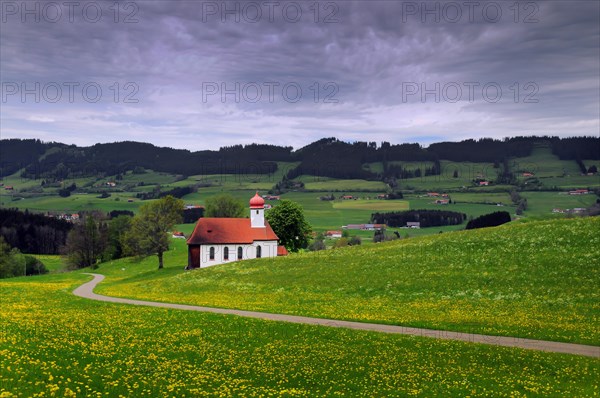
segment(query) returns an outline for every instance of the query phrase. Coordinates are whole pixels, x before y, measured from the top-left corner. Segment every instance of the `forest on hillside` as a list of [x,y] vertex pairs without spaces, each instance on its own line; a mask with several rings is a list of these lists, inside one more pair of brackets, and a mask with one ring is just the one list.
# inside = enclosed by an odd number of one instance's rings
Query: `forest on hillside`
[[[127,141],[82,147],[30,139],[9,139],[0,141],[0,177],[11,175],[20,170],[22,178],[59,180],[67,178],[120,174],[138,169],[149,169],[186,176],[217,174],[273,174],[277,169],[277,162],[299,162],[297,166],[288,172],[286,178],[291,179],[301,175],[310,175],[348,179],[380,180],[391,177],[400,178],[410,178],[410,171],[400,168],[391,162],[402,161],[419,161],[434,162],[432,167],[419,171],[426,175],[435,175],[440,173],[439,161],[504,163],[509,157],[524,157],[530,155],[536,143],[542,142],[550,147],[553,153],[564,160],[600,159],[600,137],[514,137],[501,140],[486,138],[456,142],[439,142],[425,147],[415,143],[393,144],[386,142],[346,142],[333,138],[324,138],[297,150],[292,147],[260,144],[238,145],[222,148],[217,151],[206,150],[193,152],[188,150],[158,147],[151,144]],[[374,172],[364,168],[365,163],[382,162],[383,171]]]

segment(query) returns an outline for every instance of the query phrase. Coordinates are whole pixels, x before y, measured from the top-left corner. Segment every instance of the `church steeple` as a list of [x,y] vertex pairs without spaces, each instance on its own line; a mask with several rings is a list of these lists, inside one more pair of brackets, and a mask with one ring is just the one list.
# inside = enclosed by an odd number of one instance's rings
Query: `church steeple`
[[265,228],[264,211],[264,206],[265,202],[263,198],[256,192],[255,197],[251,198],[249,204],[250,204],[250,208],[251,228]]

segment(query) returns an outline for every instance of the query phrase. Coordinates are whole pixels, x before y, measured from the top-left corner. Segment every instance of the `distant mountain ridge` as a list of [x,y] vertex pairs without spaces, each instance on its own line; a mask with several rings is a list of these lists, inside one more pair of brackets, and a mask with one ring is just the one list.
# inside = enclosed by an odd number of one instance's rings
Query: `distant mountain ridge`
[[[486,138],[456,142],[440,142],[424,147],[416,143],[392,144],[386,141],[378,145],[374,142],[346,142],[333,138],[324,138],[294,151],[292,147],[260,144],[240,145],[224,147],[217,151],[206,150],[193,152],[188,150],[159,147],[146,143],[128,141],[81,147],[54,142],[45,142],[35,139],[10,139],[0,140],[0,177],[11,175],[21,170],[21,176],[25,178],[50,178],[59,179],[77,176],[85,177],[99,174],[116,175],[139,168],[182,175],[238,174],[269,174],[277,170],[277,162],[299,162],[298,166],[289,171],[287,178],[291,179],[303,174],[316,175],[336,178],[357,178],[370,180],[386,178],[386,174],[399,173],[390,162],[405,161],[433,162],[430,173],[439,172],[439,160],[461,162],[480,162],[501,163],[512,157],[529,157],[535,144],[549,145],[553,153],[563,160],[600,159],[600,137],[509,137],[501,140]],[[384,172],[375,173],[363,168],[364,163],[383,162]]]

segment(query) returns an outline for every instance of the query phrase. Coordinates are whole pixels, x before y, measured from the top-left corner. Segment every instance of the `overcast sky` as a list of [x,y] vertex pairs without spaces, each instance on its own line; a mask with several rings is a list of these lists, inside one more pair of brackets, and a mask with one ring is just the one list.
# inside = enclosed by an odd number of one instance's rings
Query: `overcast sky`
[[320,138],[333,136],[348,141],[431,142],[469,138],[527,135],[597,135],[600,130],[600,1],[473,2],[329,1],[266,2],[140,1],[115,3],[111,0],[87,2],[2,1],[0,28],[1,138],[34,138],[82,145],[127,140],[150,142],[157,145],[196,150],[256,142],[300,147]]

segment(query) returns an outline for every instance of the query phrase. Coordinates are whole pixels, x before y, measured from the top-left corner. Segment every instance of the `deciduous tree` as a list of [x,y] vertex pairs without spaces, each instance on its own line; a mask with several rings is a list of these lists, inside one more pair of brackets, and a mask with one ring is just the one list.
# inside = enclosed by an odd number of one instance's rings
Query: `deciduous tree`
[[307,247],[312,229],[305,219],[304,213],[302,207],[298,204],[289,200],[282,200],[279,204],[267,212],[266,217],[274,232],[279,238],[280,244],[284,245],[289,252],[296,252],[303,248]]
[[163,255],[169,248],[170,239],[169,234],[174,226],[182,221],[182,213],[184,206],[183,200],[169,196],[160,199],[144,205],[140,207],[139,212],[134,218],[131,224],[131,229],[124,235],[124,241],[126,244],[126,251],[130,254],[156,254],[159,262],[159,269],[163,269]]
[[218,217],[233,218],[244,217],[246,210],[244,204],[240,201],[228,194],[223,194],[214,197],[208,198],[206,202],[206,217]]
[[101,258],[101,254],[105,250],[106,242],[107,229],[105,224],[96,219],[95,215],[87,214],[82,223],[75,226],[69,233],[65,247],[65,251],[69,265],[76,268],[82,268],[90,266],[95,267],[97,263]]

